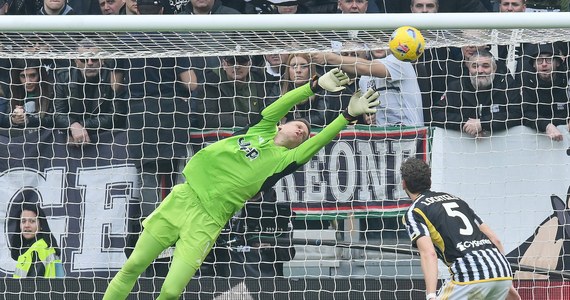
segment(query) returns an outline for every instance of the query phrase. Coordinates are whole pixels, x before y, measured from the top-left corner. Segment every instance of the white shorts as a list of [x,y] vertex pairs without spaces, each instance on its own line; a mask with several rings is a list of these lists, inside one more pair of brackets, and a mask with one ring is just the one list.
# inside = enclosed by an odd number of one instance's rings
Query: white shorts
[[450,299],[453,300],[460,299],[479,300],[479,299],[483,300],[487,299],[500,300],[506,299],[510,288],[512,285],[512,280],[501,280],[480,282],[462,285],[449,280],[444,283],[439,292],[437,298],[439,300],[446,300]]

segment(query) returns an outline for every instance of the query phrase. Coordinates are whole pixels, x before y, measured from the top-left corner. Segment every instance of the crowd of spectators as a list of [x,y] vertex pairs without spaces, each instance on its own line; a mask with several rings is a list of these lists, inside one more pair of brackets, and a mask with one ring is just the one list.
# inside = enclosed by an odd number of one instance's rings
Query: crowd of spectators
[[[346,106],[353,91],[372,87],[381,92],[381,104],[376,114],[362,117],[360,124],[382,126],[434,126],[460,131],[477,138],[520,125],[525,125],[544,133],[555,142],[563,139],[558,125],[567,125],[570,117],[568,83],[568,47],[565,43],[525,44],[514,46],[475,45],[458,48],[429,48],[417,62],[402,62],[383,49],[354,53],[282,53],[253,56],[138,58],[116,60],[93,58],[100,51],[97,40],[85,39],[77,41],[77,52],[80,57],[69,61],[26,59],[0,59],[0,133],[9,136],[20,136],[40,128],[67,129],[69,146],[82,147],[96,143],[99,131],[121,129],[127,131],[130,156],[137,158],[141,185],[141,210],[129,230],[134,233],[140,230],[140,222],[151,213],[166,192],[160,189],[164,181],[175,183],[179,165],[186,160],[190,129],[239,129],[258,120],[260,111],[286,92],[304,84],[327,68],[339,67],[352,76],[353,82],[344,92],[317,94],[293,109],[286,119],[304,118],[317,127],[326,125]],[[409,1],[325,0],[302,1],[142,0],[59,0],[0,0],[0,15],[143,14],[157,14],[364,13],[404,12],[419,13],[500,11],[507,13],[524,11],[527,3],[523,0],[480,1],[476,0],[413,0]],[[137,241],[135,236],[130,242],[130,247]],[[136,34],[125,38],[136,39]],[[290,259],[294,254],[283,255]]]

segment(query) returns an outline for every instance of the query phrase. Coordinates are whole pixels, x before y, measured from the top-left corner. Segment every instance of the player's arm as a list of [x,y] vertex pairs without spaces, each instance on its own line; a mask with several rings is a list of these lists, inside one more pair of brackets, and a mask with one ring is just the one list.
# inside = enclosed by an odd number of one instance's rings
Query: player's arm
[[408,210],[402,218],[403,223],[405,224],[406,230],[412,242],[412,246],[418,248],[420,255],[420,260],[426,286],[426,299],[436,299],[435,295],[437,289],[438,271],[437,254],[426,223],[427,219],[426,214],[417,207],[413,207]]
[[380,94],[372,89],[369,89],[363,96],[360,91],[356,92],[351,98],[348,107],[334,120],[319,133],[306,141],[294,150],[295,160],[300,166],[308,161],[322,148],[335,138],[342,129],[349,123],[355,121],[357,117],[365,113],[374,113],[379,102],[377,99]]
[[416,241],[416,245],[420,253],[421,266],[424,277],[426,288],[426,295],[432,295],[434,296],[426,299],[436,299],[435,294],[437,290],[438,270],[437,253],[436,255],[435,249],[430,237],[426,236],[420,236]]
[[498,249],[502,254],[505,254],[504,248],[501,241],[498,237],[493,231],[487,224],[484,223],[479,225],[479,229],[485,234]]
[[322,76],[311,79],[310,82],[287,93],[278,99],[262,111],[261,114],[264,120],[274,124],[278,122],[297,104],[303,101],[322,89],[332,92],[337,92],[344,89],[345,85],[349,83],[349,79],[347,75],[339,69],[335,68]]
[[389,71],[383,63],[377,60],[369,60],[357,57],[347,56],[343,56],[335,53],[327,52],[322,52],[324,53],[312,54],[313,60],[321,64],[327,64],[338,65],[345,72],[359,76],[365,75],[382,78],[390,77]]

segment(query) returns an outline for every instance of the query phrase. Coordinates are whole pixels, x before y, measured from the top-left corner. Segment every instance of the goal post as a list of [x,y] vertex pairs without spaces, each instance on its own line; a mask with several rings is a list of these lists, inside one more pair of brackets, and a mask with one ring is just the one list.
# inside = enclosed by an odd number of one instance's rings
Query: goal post
[[[41,58],[55,58],[73,55],[76,40],[84,36],[100,36],[104,54],[111,57],[127,57],[135,50],[139,56],[167,55],[210,56],[249,54],[265,54],[276,51],[301,52],[331,51],[330,40],[352,42],[344,45],[346,51],[361,50],[355,42],[364,43],[371,48],[386,48],[390,34],[395,28],[406,25],[414,26],[422,30],[428,48],[493,43],[506,44],[526,42],[548,42],[565,40],[570,26],[569,13],[535,13],[515,14],[481,13],[475,15],[467,13],[446,13],[442,14],[375,14],[261,15],[221,15],[201,16],[197,15],[85,16],[39,16],[34,18],[15,16],[3,16],[0,20],[2,32],[0,43],[5,46],[16,47],[19,42],[25,44],[31,33],[47,43],[52,42],[50,53],[26,53],[26,56]],[[138,44],[124,45],[117,37],[130,32],[159,33],[170,41],[168,45],[160,44],[150,35]],[[16,57],[22,53],[9,48],[1,52],[1,57]],[[481,22],[474,22],[474,18],[485,21],[486,25],[481,27]]]
[[[295,247],[296,256],[283,262],[284,277],[242,279],[208,275],[194,277],[185,295],[213,297],[235,293],[265,295],[275,292],[276,298],[346,295],[416,298],[424,297],[423,278],[417,253],[411,246],[400,219],[411,203],[401,187],[399,166],[406,157],[415,156],[429,161],[433,169],[433,189],[451,192],[466,200],[503,240],[512,266],[517,273],[516,284],[525,295],[554,292],[569,295],[570,237],[570,197],[568,193],[570,182],[570,135],[564,126],[558,126],[564,139],[557,143],[533,129],[519,126],[477,139],[459,131],[421,126],[371,126],[359,124],[347,128],[300,170],[279,181],[275,187],[277,203],[290,203],[295,215],[290,238],[270,236],[277,248]],[[525,43],[570,42],[570,13],[540,13],[515,14],[483,13],[402,14],[216,15],[64,16],[0,16],[0,88],[21,84],[12,82],[13,59],[66,60],[62,68],[72,69],[74,59],[101,59],[118,61],[136,59],[199,58],[203,66],[191,68],[198,74],[198,90],[178,92],[180,81],[168,82],[176,87],[175,96],[189,103],[191,115],[204,123],[207,115],[215,117],[224,112],[196,112],[190,103],[207,100],[234,100],[234,95],[223,95],[224,82],[233,88],[244,82],[249,84],[245,98],[261,101],[268,92],[265,78],[251,76],[245,81],[222,78],[219,57],[248,56],[254,71],[265,73],[265,63],[253,66],[252,57],[276,54],[386,50],[393,29],[406,25],[417,27],[425,37],[427,49],[481,45],[517,45]],[[0,178],[0,210],[0,291],[8,295],[42,293],[56,297],[63,294],[101,295],[110,279],[125,262],[131,205],[140,199],[137,165],[129,157],[125,147],[127,136],[123,129],[102,136],[91,147],[70,147],[64,130],[35,131],[30,140],[0,136]],[[67,278],[61,282],[39,279],[13,280],[16,261],[10,255],[10,238],[17,230],[12,209],[23,189],[34,189],[60,247]],[[220,126],[203,129],[192,123],[189,133],[188,158],[202,147],[233,134],[240,126]],[[160,278],[141,278],[137,298],[151,297],[159,292]],[[235,236],[228,235],[218,250],[249,252],[251,245],[232,246]],[[79,53],[78,42],[92,40],[100,51],[96,53]],[[211,73],[217,74],[220,82],[208,83]],[[206,87],[216,90],[218,97],[205,92]],[[161,85],[160,79],[150,78],[148,83]],[[433,77],[422,77],[418,72],[418,79],[432,82]],[[446,270],[441,268],[440,279],[447,278]],[[10,98],[9,93],[2,91],[0,98]],[[285,70],[287,61],[281,61],[279,66]],[[566,53],[563,59],[567,65],[570,58]],[[333,66],[324,64],[319,71]]]

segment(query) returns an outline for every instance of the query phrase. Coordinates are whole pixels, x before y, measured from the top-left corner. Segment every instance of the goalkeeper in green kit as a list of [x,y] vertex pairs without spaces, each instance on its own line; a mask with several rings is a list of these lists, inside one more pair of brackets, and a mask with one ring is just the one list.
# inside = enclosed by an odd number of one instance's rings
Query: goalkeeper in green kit
[[347,109],[319,133],[309,140],[310,128],[306,120],[294,120],[284,124],[277,125],[291,108],[323,89],[332,92],[342,91],[349,82],[348,76],[338,69],[333,69],[322,76],[313,78],[310,82],[287,93],[261,112],[261,120],[247,129],[246,133],[226,138],[204,148],[194,155],[183,170],[186,182],[176,185],[160,205],[143,223],[144,229],[131,255],[109,285],[103,299],[125,299],[132,289],[138,277],[164,249],[176,244],[172,262],[158,299],[178,299],[181,294],[213,246],[221,230],[232,216],[241,209],[246,201],[262,191],[270,188],[282,177],[293,172],[312,158],[318,151],[332,140],[348,124],[364,113],[374,113],[378,104],[378,93],[369,89],[364,95],[357,91],[351,98]]

